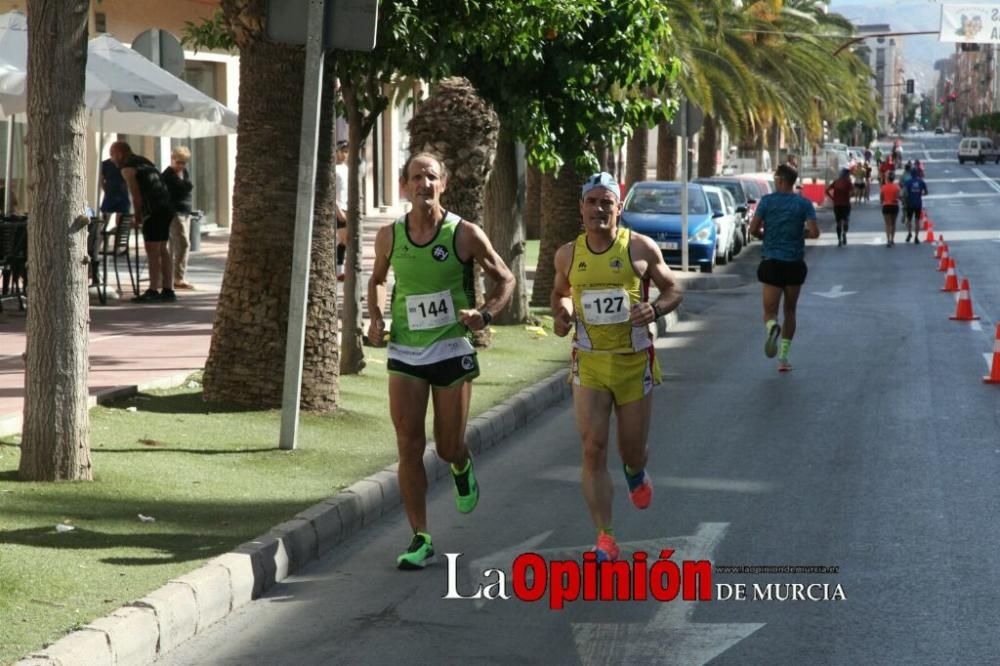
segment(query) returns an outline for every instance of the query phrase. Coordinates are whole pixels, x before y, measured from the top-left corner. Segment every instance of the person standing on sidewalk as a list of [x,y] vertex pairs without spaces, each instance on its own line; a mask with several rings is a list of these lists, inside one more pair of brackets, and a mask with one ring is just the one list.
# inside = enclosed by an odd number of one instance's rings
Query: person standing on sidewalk
[[[750,234],[763,239],[762,258],[757,271],[758,280],[763,284],[762,299],[766,331],[765,354],[769,359],[778,354],[778,371],[783,372],[790,371],[789,352],[797,326],[796,317],[797,302],[808,271],[804,258],[805,238],[819,238],[820,231],[817,225],[815,208],[811,202],[792,190],[799,174],[785,164],[776,169],[774,176],[776,191],[761,198],[751,222]],[[778,323],[778,310],[783,301],[784,324]]]
[[173,285],[175,289],[191,290],[196,287],[186,280],[186,275],[190,245],[190,223],[193,201],[193,188],[187,168],[190,161],[190,150],[185,146],[178,146],[172,150],[170,165],[162,171],[161,176],[170,193],[175,215],[171,223],[169,241],[171,254],[173,261]]
[[117,214],[119,221],[121,216],[130,212],[130,204],[128,187],[118,167],[110,158],[102,161],[101,166],[101,184],[104,194],[100,206],[100,210],[105,222],[109,222],[111,215]]
[[903,196],[906,203],[906,214],[905,219],[907,227],[907,232],[906,242],[910,242],[912,237],[914,244],[919,244],[920,221],[922,212],[922,197],[928,194],[928,190],[919,167],[915,166],[911,171],[910,179],[903,184]]
[[[421,569],[434,559],[432,540],[427,530],[426,503],[427,481],[423,458],[427,440],[424,425],[429,397],[433,400],[435,442],[438,456],[449,463],[456,488],[457,510],[469,514],[478,504],[479,489],[464,436],[471,397],[471,382],[480,372],[470,332],[485,328],[511,297],[515,279],[480,228],[441,207],[440,196],[448,183],[444,164],[430,153],[418,153],[408,158],[399,181],[413,207],[408,214],[380,228],[375,239],[375,262],[368,286],[369,342],[376,346],[384,345],[386,325],[382,308],[385,301],[385,285],[390,266],[396,275],[391,304],[392,323],[388,341],[389,409],[396,433],[399,456],[398,475],[403,503],[413,534],[409,547],[396,558],[399,569]],[[473,262],[478,263],[493,285],[481,309],[474,309]]]
[[346,162],[348,154],[348,141],[338,141],[335,156],[336,163],[334,168],[335,174],[335,199],[336,233],[337,246],[336,251],[336,273],[338,281],[344,281],[344,269],[347,241],[347,222],[348,188],[349,171]]
[[900,188],[895,182],[895,173],[890,171],[887,175],[887,182],[880,189],[880,198],[882,206],[882,214],[884,219],[886,238],[886,247],[893,247],[896,224],[899,213],[899,202]]
[[142,303],[176,301],[176,294],[172,288],[173,269],[168,242],[171,222],[175,218],[171,197],[156,167],[145,157],[134,154],[129,144],[123,141],[117,141],[110,146],[110,156],[128,185],[136,215],[134,224],[141,224],[143,238],[149,266],[149,289],[131,300]]
[[839,177],[826,188],[826,196],[832,199],[839,247],[847,244],[847,234],[851,209],[851,199],[854,188],[851,180],[850,171],[846,168],[842,168]]
[[[582,490],[597,536],[595,551],[598,561],[616,561],[620,554],[612,526],[613,483],[607,468],[611,413],[615,413],[618,445],[631,503],[640,510],[650,506],[654,489],[646,468],[648,457],[647,441],[652,407],[652,388],[662,380],[648,325],[678,307],[683,297],[657,245],[649,238],[618,225],[621,208],[619,184],[611,174],[601,172],[588,178],[582,188],[580,208],[585,231],[573,242],[564,245],[555,253],[555,279],[551,297],[555,333],[562,337],[574,329],[571,371],[577,425],[582,441]],[[656,301],[648,302],[648,286],[650,279],[660,291]]]

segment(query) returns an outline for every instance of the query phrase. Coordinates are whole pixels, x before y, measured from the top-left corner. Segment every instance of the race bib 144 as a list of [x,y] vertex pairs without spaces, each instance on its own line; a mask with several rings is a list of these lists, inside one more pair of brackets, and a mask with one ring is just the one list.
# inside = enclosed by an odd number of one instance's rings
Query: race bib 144
[[406,296],[407,317],[409,329],[413,331],[432,329],[454,323],[456,319],[452,295],[448,289],[437,293]]

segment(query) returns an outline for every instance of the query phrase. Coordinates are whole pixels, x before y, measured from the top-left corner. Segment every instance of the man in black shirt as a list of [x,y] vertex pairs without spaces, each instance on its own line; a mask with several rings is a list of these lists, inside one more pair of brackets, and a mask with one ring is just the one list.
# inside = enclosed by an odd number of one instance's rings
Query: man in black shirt
[[174,210],[170,194],[162,181],[158,170],[148,159],[133,153],[128,143],[119,140],[110,146],[110,158],[119,168],[129,188],[137,221],[141,220],[143,237],[149,268],[149,289],[132,300],[139,302],[171,302],[177,300],[173,287],[173,269],[168,242],[170,226],[174,216]]

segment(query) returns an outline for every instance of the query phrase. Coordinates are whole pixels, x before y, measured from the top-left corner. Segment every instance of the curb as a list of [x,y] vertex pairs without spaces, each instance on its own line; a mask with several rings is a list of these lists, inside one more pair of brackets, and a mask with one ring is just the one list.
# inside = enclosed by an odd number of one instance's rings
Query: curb
[[[210,559],[198,569],[171,580],[139,600],[127,604],[15,662],[13,666],[144,666],[263,594],[278,583],[402,504],[396,471],[396,462],[342,490],[229,552]],[[466,431],[466,444],[474,455],[490,449],[543,412],[571,395],[567,370],[560,370],[541,382],[521,390],[502,403],[469,420]],[[448,466],[429,445],[423,457],[429,486],[448,475]],[[124,397],[147,388],[161,388],[168,383],[166,378],[145,385],[118,388],[97,397],[96,402]],[[656,320],[657,335],[663,335],[680,320],[676,311]],[[189,374],[173,378],[180,384]]]
[[[166,389],[181,386],[190,375],[198,371],[198,369],[193,369],[183,372],[157,378],[138,385],[122,385],[103,390],[93,395],[89,395],[87,401],[88,410],[99,404],[104,404],[136,395],[149,390]],[[16,413],[0,417],[0,437],[19,435],[23,428],[23,413]]]

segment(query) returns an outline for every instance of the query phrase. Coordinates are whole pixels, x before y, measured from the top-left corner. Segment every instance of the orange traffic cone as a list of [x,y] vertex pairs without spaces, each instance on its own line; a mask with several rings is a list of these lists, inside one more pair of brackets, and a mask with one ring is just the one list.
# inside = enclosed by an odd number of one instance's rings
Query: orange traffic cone
[[984,383],[993,384],[1000,384],[1000,324],[997,323],[990,375],[983,377]]
[[938,236],[935,245],[935,249],[934,258],[939,259],[941,257],[945,247],[943,235],[942,236]]
[[959,295],[956,311],[954,316],[949,317],[949,319],[959,321],[967,321],[978,320],[980,317],[973,314],[973,308],[969,291],[970,285],[968,278],[963,278]]
[[925,228],[926,231],[925,242],[933,242],[935,239],[935,235],[933,229],[933,224],[928,223]]
[[929,219],[925,210],[921,210],[921,219],[923,224],[922,230],[926,231],[933,226],[932,225]]
[[941,290],[945,292],[955,292],[959,291],[959,287],[955,270],[955,260],[949,257],[947,260],[948,264],[944,285]]
[[940,261],[937,270],[939,272],[946,272],[948,268],[948,263],[949,259],[948,248],[947,244],[943,244],[943,246],[941,249]]

